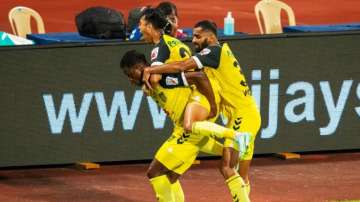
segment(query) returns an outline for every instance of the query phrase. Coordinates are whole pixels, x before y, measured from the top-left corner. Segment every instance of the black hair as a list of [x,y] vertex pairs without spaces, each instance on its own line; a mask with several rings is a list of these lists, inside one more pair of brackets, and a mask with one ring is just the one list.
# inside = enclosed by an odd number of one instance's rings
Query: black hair
[[167,34],[170,34],[172,29],[172,25],[171,24],[166,18],[162,12],[161,13],[159,9],[149,8],[143,12],[142,18],[144,15],[144,19],[148,22],[152,24],[155,29],[162,30]]
[[195,24],[194,28],[200,27],[201,28],[206,31],[210,31],[211,32],[217,36],[217,25],[213,22],[208,20],[204,20],[202,21],[201,21]]
[[127,72],[135,65],[141,63],[139,64],[144,64],[147,66],[149,65],[146,59],[144,54],[139,52],[135,50],[129,50],[131,51],[127,51],[123,56],[120,63],[120,66],[127,75]]
[[169,16],[170,15],[174,12],[176,16],[178,16],[177,9],[176,5],[174,3],[167,1],[163,1],[165,2],[161,2],[156,8],[160,10],[165,16]]

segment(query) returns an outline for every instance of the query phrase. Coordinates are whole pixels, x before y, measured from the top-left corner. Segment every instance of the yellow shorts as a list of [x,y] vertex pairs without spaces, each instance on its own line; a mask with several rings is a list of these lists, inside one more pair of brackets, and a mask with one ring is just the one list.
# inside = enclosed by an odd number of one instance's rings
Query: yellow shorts
[[[183,128],[181,127],[183,123],[183,115],[180,120],[173,120],[175,124],[173,132],[171,136],[158,150],[155,156],[156,159],[160,162],[168,169],[172,171],[181,175],[187,170],[189,169],[193,162],[196,158],[200,150],[204,152],[217,155],[221,155],[222,149],[222,145],[216,142],[215,138],[206,137],[198,135],[189,134],[185,134]],[[191,86],[192,90],[188,103],[196,103],[200,105],[210,111],[210,106],[209,102],[206,97],[197,90],[195,86]],[[217,106],[217,111],[219,114],[220,98],[219,93],[220,87],[215,79],[208,77],[210,81],[212,89],[214,93],[215,99],[215,103]],[[216,116],[208,121],[215,121],[217,117]]]
[[155,158],[160,162],[168,169],[176,173],[181,175],[187,170],[188,170],[196,158],[201,148],[206,147],[210,141],[216,141],[212,138],[190,134],[185,134],[183,128],[178,126],[175,126],[174,130],[170,138],[163,143],[156,153]]
[[[245,152],[240,156],[240,160],[251,160],[253,156],[254,150],[255,139],[261,124],[261,118],[260,113],[256,107],[257,106],[242,109],[238,110],[228,106],[223,106],[222,111],[228,119],[227,127],[242,133],[247,133],[251,135],[250,143],[246,152]],[[230,139],[226,139],[224,143],[224,147],[231,147],[237,149],[238,147],[236,142]]]

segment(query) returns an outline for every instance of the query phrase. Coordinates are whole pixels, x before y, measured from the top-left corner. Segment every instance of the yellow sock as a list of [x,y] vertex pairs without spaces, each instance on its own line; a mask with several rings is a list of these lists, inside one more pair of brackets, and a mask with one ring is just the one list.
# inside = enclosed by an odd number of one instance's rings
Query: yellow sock
[[174,196],[171,188],[171,184],[167,176],[166,175],[163,175],[153,178],[150,179],[150,182],[156,195],[157,201],[160,202],[174,202]]
[[203,138],[204,142],[202,141],[197,145],[200,147],[200,151],[205,152],[205,153],[214,155],[221,156],[223,152],[223,144],[222,144],[214,139],[215,138],[205,137],[207,138]]
[[180,183],[178,179],[175,183],[171,184],[171,188],[174,195],[174,198],[176,202],[184,202],[185,200],[184,194]]
[[246,191],[246,187],[244,182],[242,178],[237,174],[235,174],[235,175],[226,180],[226,182],[230,191],[232,196],[233,202],[250,202],[249,196],[248,195]]
[[222,139],[223,138],[229,138],[233,139],[235,134],[235,131],[233,130],[219,125],[208,121],[201,121],[193,123],[192,127],[192,131],[194,134],[206,136],[214,136]]

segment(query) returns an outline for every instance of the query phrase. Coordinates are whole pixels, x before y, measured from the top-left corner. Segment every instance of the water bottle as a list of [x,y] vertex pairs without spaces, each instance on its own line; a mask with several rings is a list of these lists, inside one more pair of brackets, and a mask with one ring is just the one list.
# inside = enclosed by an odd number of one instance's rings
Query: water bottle
[[230,35],[234,35],[234,18],[232,16],[232,12],[228,12],[226,17],[224,19],[224,35],[228,36]]

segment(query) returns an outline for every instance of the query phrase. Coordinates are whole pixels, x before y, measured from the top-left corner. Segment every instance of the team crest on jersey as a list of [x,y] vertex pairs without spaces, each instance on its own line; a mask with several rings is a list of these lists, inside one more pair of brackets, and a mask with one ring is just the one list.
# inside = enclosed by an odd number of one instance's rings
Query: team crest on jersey
[[169,41],[167,43],[170,47],[174,47],[179,44],[179,41],[173,40]]
[[207,55],[212,51],[208,48],[204,48],[206,49],[201,50],[199,54],[202,55]]
[[159,47],[157,47],[153,49],[151,53],[151,60],[153,60],[157,58],[159,50]]
[[167,76],[166,79],[166,85],[171,86],[178,85],[179,83],[178,78]]

